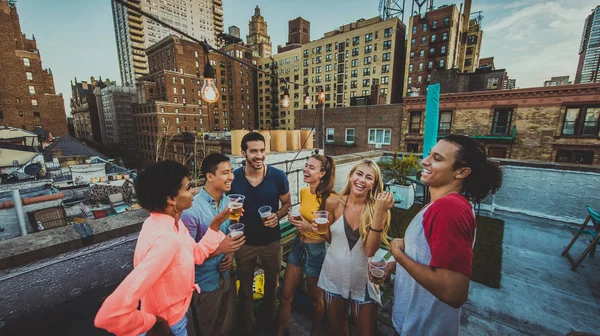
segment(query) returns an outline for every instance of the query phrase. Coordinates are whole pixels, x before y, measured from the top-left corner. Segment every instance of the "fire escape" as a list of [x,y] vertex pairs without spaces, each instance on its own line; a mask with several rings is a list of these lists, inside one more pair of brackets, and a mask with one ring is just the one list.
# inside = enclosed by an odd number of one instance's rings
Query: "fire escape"
[[278,78],[278,67],[277,62],[272,60],[271,73],[271,82],[270,86],[271,92],[270,91],[271,97],[271,129],[278,130],[280,125],[279,122],[279,86],[277,78]]

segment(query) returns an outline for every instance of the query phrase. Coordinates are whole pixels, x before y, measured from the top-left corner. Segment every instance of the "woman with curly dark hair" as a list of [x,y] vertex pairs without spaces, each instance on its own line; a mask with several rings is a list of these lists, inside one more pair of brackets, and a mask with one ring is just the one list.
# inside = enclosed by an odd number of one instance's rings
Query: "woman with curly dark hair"
[[[229,207],[214,218],[208,231],[200,241],[196,243],[180,219],[181,212],[191,207],[193,198],[187,167],[172,161],[163,161],[150,166],[138,176],[135,182],[136,195],[141,206],[151,214],[144,222],[138,238],[134,254],[134,269],[105,301],[96,316],[95,325],[117,335],[187,335],[186,329],[187,321],[186,314],[194,289],[199,290],[194,284],[194,264],[200,264],[214,252],[221,243],[243,244],[244,239],[233,240],[228,236],[225,242],[225,236],[219,229],[221,223],[229,217]],[[137,309],[139,300],[142,306]]]

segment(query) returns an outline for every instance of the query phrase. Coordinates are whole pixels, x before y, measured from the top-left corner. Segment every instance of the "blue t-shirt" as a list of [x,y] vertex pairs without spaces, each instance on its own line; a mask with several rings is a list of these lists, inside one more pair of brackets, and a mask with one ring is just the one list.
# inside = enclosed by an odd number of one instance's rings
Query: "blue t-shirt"
[[[181,220],[188,230],[193,238],[198,242],[208,230],[211,223],[215,216],[226,208],[229,202],[226,196],[222,195],[217,208],[216,201],[202,188],[198,195],[194,199],[192,207],[183,211],[181,216]],[[227,272],[219,273],[218,268],[225,254],[221,254],[207,259],[200,265],[195,265],[195,283],[199,285],[202,292],[211,292],[218,289],[219,276],[227,277]],[[220,229],[224,234],[228,234],[228,228],[231,220],[227,219],[220,225]]]
[[244,167],[240,167],[234,171],[234,179],[232,186],[231,194],[240,194],[245,196],[244,205],[244,213],[240,220],[245,225],[244,229],[244,233],[246,240],[246,245],[255,246],[265,246],[281,239],[281,233],[279,225],[273,228],[265,226],[262,221],[258,212],[258,208],[267,205],[271,206],[273,212],[279,210],[280,206],[280,196],[284,195],[289,192],[289,183],[285,173],[281,170],[267,165],[267,173],[263,180],[258,186],[254,187],[248,182],[244,173]]

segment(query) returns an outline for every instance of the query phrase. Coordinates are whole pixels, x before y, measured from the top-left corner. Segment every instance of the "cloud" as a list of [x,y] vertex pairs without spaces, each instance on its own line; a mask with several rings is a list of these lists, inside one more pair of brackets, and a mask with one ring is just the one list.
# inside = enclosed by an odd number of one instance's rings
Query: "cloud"
[[506,68],[512,78],[516,78],[520,87],[541,86],[544,80],[552,76],[568,74],[573,76],[578,59],[578,53],[579,42],[585,19],[595,5],[592,0],[564,0],[560,1],[520,0],[505,5],[503,10],[498,10],[491,13],[495,18],[492,22],[484,26],[484,36],[482,48],[482,56],[495,56],[496,68]]

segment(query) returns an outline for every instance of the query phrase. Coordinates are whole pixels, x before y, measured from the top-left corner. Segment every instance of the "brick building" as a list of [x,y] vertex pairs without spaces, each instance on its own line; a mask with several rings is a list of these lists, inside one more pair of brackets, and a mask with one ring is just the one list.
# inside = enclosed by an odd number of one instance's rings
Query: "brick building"
[[[403,88],[405,44],[405,25],[397,18],[382,20],[379,16],[366,20],[362,19],[345,25],[324,34],[323,38],[303,44],[301,48],[292,49],[273,56],[273,58],[262,58],[257,61],[259,68],[270,72],[272,76],[259,76],[258,80],[259,128],[264,129],[295,129],[293,112],[297,109],[316,108],[317,97],[320,87],[325,91],[325,107],[338,107],[351,106],[353,101],[360,97],[371,97],[375,82],[383,103],[393,104],[401,102]],[[274,80],[273,76],[300,84],[288,86],[291,102],[289,109],[280,109],[279,104],[283,94],[284,82]],[[304,97],[307,93],[311,98],[310,105],[304,105]]]
[[[452,94],[442,95],[440,101],[439,135],[462,134],[474,137],[482,141],[488,150],[488,156],[511,159],[592,164],[600,164],[600,135],[599,130],[600,108],[600,84],[587,84],[550,87],[542,87],[510,90]],[[422,151],[425,114],[425,97],[410,97],[405,99],[401,125],[402,129],[401,150],[418,152]]]
[[508,75],[505,69],[492,69],[489,67],[481,67],[472,72],[461,72],[456,69],[442,69],[432,73],[431,84],[440,83],[440,90],[441,94],[450,93],[473,92],[478,91],[503,90],[509,89],[509,80]]
[[249,33],[246,38],[247,38],[247,45],[253,50],[254,56],[259,57],[267,57],[267,58],[272,56],[272,45],[270,37],[268,34],[267,29],[268,25],[263,16],[261,14],[260,9],[257,5],[255,8],[255,13],[252,17],[249,23]]
[[442,6],[422,14],[415,15],[410,18],[408,37],[409,48],[406,63],[407,69],[405,91],[410,91],[410,95],[425,95],[427,86],[431,81],[434,72],[441,69],[450,69],[455,68],[462,72],[471,72],[479,67],[479,55],[482,39],[482,32],[479,19],[470,20],[471,0],[466,0],[464,9],[461,14],[456,5]]
[[[402,104],[389,104],[387,105],[359,106],[332,108],[325,108],[325,150],[328,155],[338,155],[376,150],[393,151],[400,147],[402,124]],[[321,137],[317,135],[320,129],[321,110],[295,110],[295,123],[296,129],[311,129],[314,124],[316,129],[315,140],[315,148],[322,148]],[[315,114],[317,118],[315,123]]]
[[[169,36],[145,51],[148,56],[150,74],[140,79],[138,86],[138,100],[139,104],[135,105],[133,117],[139,153],[143,161],[154,162],[157,154],[157,143],[164,144],[171,141],[176,136],[186,133],[201,134],[215,132],[227,132],[233,128],[242,129],[254,129],[256,123],[255,98],[255,70],[216,53],[210,53],[209,58],[215,70],[216,77],[215,82],[221,94],[218,102],[211,104],[202,101],[200,94],[203,81],[203,70],[205,63],[205,56],[202,48],[199,44],[181,39],[175,36]],[[252,63],[252,51],[243,45],[229,45],[223,50],[232,56]]]
[[2,79],[0,81],[0,125],[19,128],[31,131],[38,127],[42,127],[55,136],[61,136],[67,134],[67,124],[63,98],[61,94],[56,94],[52,72],[48,69],[43,69],[40,52],[37,47],[35,37],[29,39],[21,32],[19,16],[14,2],[0,0],[0,71]]
[[101,101],[98,97],[100,91],[93,92],[97,87],[102,88],[112,84],[110,80],[102,81],[101,76],[99,81],[96,81],[94,77],[90,77],[90,82],[84,81],[78,82],[76,77],[74,84],[71,80],[71,96],[70,100],[71,114],[73,118],[75,137],[80,140],[85,141],[93,141],[99,143],[103,143],[102,134],[103,117]]

